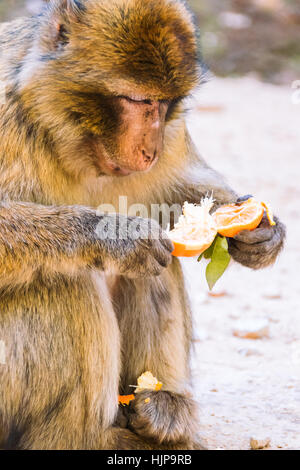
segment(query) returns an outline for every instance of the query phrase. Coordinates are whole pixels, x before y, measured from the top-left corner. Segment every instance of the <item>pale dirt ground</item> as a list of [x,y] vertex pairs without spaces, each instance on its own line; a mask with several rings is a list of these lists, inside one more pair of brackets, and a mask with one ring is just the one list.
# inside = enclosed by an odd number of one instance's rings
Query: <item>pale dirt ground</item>
[[[298,208],[300,192],[300,105],[291,104],[292,89],[272,86],[247,77],[240,79],[214,79],[203,88],[196,100],[203,106],[221,106],[222,110],[193,112],[190,117],[190,127],[194,139],[206,160],[215,168],[225,174],[231,185],[242,194],[253,194],[262,199],[271,202],[275,212],[287,225],[288,235],[285,249],[274,267],[256,272],[233,263],[215,288],[215,292],[226,294],[215,299],[208,295],[203,268],[193,258],[184,262],[195,319],[195,353],[193,364],[196,397],[201,406],[201,436],[208,449],[249,449],[250,436],[257,438],[271,437],[271,449],[300,449],[300,293],[299,270],[300,255],[299,244],[300,213]],[[268,321],[270,337],[258,340],[240,339],[233,336],[232,332],[238,321]]]

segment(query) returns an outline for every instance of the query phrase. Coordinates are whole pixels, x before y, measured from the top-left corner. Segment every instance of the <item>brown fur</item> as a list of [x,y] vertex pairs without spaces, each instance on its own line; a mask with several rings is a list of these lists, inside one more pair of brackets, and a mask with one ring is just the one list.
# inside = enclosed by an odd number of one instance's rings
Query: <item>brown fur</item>
[[[163,154],[152,171],[121,178],[100,175],[90,142],[102,141],[108,150],[119,130],[109,107],[110,97],[140,92],[153,100],[172,100],[189,95],[200,80],[201,72],[196,50],[196,33],[191,14],[180,1],[164,0],[87,0],[82,6],[71,0],[58,0],[51,3],[40,17],[18,20],[0,27],[0,79],[6,83],[6,102],[0,109],[0,188],[2,199],[0,210],[0,338],[6,344],[6,365],[0,365],[0,447],[8,449],[166,449],[198,448],[196,408],[190,397],[189,358],[192,328],[180,265],[176,259],[171,262],[171,244],[160,235],[158,241],[150,234],[149,241],[121,242],[102,242],[95,234],[95,227],[103,218],[94,209],[102,202],[117,205],[119,195],[128,196],[128,204],[182,204],[186,199],[196,202],[211,189],[218,204],[234,201],[237,195],[198,155],[186,130],[182,105],[174,101],[175,108],[166,125]],[[279,222],[277,228],[260,235],[260,239],[237,241],[232,251],[236,259],[252,267],[266,265],[275,259],[283,243],[284,231]],[[123,421],[130,430],[117,425],[118,393],[127,393],[144,370],[151,370],[164,384],[163,392],[151,396],[150,409],[146,408],[141,394]],[[148,220],[140,220],[142,232],[148,225]]]

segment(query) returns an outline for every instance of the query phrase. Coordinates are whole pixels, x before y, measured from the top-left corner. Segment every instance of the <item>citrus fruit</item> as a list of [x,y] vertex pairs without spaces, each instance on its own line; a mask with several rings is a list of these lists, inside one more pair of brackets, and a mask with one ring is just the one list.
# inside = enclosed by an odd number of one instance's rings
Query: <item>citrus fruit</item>
[[271,208],[267,203],[257,201],[252,196],[246,201],[234,204],[225,205],[221,207],[212,215],[209,214],[214,202],[212,198],[207,197],[202,200],[200,205],[191,204],[185,202],[183,208],[183,212],[173,230],[169,232],[169,237],[173,241],[174,247],[173,256],[182,257],[188,257],[199,256],[211,246],[218,232],[223,237],[233,237],[243,230],[248,230],[252,231],[258,227],[263,217],[265,210],[268,219],[271,226],[276,225]]
[[265,209],[271,225],[275,225],[270,207],[266,204],[255,200],[254,198],[251,198],[240,204],[231,204],[220,207],[213,215],[213,216],[218,233],[227,237],[233,237],[243,230],[248,230],[252,231],[258,227],[263,217]]
[[210,198],[204,198],[200,205],[190,204],[186,202],[183,207],[183,215],[180,217],[178,222],[173,230],[169,232],[169,236],[173,243],[175,248],[172,254],[177,257],[193,257],[201,254],[209,248],[213,242],[217,234],[217,231],[213,217],[210,215],[210,211],[213,206],[213,200]]

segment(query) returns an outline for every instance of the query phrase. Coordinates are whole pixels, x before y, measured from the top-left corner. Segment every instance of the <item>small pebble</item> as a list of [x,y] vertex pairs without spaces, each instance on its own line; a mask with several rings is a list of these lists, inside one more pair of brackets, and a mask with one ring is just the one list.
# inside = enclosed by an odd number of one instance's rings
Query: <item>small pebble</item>
[[262,439],[263,440],[256,439],[252,437],[250,440],[250,445],[252,450],[260,450],[268,448],[270,446],[270,442],[271,442],[270,438]]
[[237,323],[233,333],[234,336],[244,339],[261,339],[267,337],[269,337],[270,333],[269,328],[269,324],[268,320],[260,319],[255,320],[247,321],[241,321]]
[[250,349],[250,348],[248,349],[241,349],[237,352],[240,354],[245,357],[254,356],[262,356],[263,354],[259,351],[255,349]]

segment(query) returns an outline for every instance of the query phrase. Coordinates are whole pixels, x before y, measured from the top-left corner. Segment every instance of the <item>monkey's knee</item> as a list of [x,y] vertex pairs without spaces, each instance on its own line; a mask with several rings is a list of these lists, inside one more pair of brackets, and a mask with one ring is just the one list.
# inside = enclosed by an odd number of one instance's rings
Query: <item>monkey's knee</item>
[[145,438],[158,444],[173,447],[174,445],[178,448],[185,449],[191,449],[197,446],[197,440],[198,416],[196,403],[191,399],[182,395],[166,391],[160,391],[156,392],[150,391],[145,391],[137,394],[135,399],[132,403],[129,412],[129,427],[137,433]]

